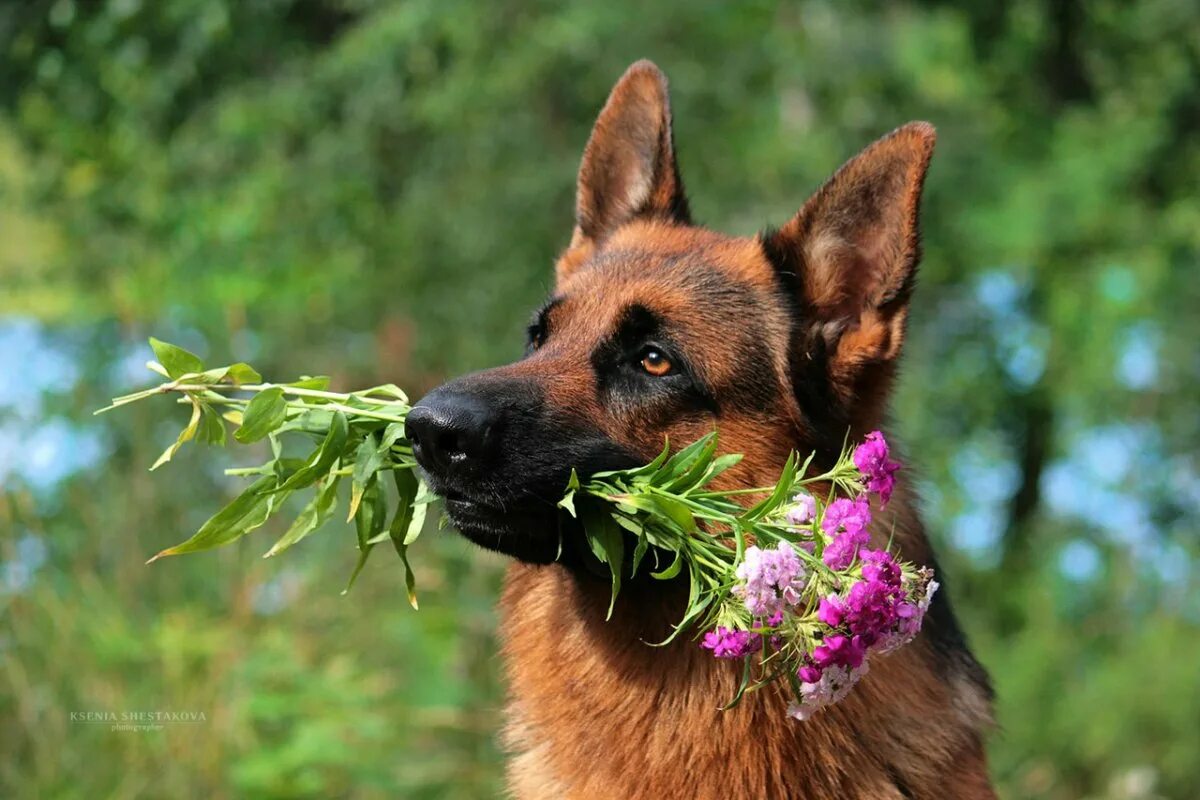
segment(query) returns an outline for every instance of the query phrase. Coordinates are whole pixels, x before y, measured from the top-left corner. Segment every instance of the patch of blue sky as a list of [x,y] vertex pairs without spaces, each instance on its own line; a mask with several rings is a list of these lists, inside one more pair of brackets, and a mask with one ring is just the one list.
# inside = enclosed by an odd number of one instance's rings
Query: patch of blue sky
[[1115,362],[1115,376],[1122,385],[1131,390],[1142,391],[1153,388],[1159,382],[1159,356],[1162,336],[1158,326],[1151,322],[1143,321],[1130,326],[1121,338],[1121,346]]

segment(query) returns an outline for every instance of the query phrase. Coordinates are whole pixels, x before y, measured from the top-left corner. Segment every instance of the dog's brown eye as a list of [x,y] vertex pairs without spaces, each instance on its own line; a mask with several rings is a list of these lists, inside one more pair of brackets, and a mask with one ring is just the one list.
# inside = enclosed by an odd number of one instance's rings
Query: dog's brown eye
[[660,351],[654,348],[648,348],[643,354],[640,364],[644,371],[653,376],[660,377],[669,374],[672,370],[672,365],[669,359]]

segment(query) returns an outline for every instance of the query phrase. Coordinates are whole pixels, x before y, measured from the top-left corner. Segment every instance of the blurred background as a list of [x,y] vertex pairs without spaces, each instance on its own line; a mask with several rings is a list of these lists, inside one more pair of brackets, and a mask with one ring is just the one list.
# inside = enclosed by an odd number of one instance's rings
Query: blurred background
[[[608,0],[604,3],[426,0],[32,0],[0,6],[0,775],[0,797],[489,797],[500,792],[501,759],[495,739],[503,693],[491,612],[502,564],[450,535],[431,536],[416,555],[423,609],[408,609],[397,558],[380,550],[349,596],[339,595],[355,559],[352,530],[333,524],[281,559],[262,561],[271,530],[226,549],[143,566],[144,558],[188,535],[235,490],[221,469],[255,462],[256,453],[189,448],[153,477],[145,470],[184,422],[167,401],[93,419],[108,397],[149,384],[147,334],[184,344],[215,364],[244,358],[278,379],[325,371],[344,389],[391,380],[418,393],[446,377],[518,356],[527,312],[548,290],[553,258],[570,236],[575,169],[592,122],[614,80],[633,59],[650,56],[670,75],[681,163],[698,220],[739,235],[785,220],[845,158],[903,121],[928,118],[940,131],[922,217],[926,252],[895,415],[963,623],[997,687],[1000,728],[990,742],[991,768],[1005,798],[1188,798],[1200,795],[1200,413],[1200,6],[1186,0],[985,3],[820,1],[786,4]],[[203,711],[206,721],[137,734],[71,720],[71,711]]]

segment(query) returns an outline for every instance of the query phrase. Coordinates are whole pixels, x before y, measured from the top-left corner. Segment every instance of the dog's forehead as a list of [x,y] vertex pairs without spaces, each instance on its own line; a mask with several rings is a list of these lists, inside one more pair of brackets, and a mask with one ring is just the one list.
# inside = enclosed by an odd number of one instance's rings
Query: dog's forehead
[[699,319],[713,320],[749,313],[762,308],[764,301],[777,293],[776,278],[756,239],[726,237],[706,230],[641,224],[627,226],[606,242],[604,248],[557,285],[556,295],[561,298],[562,316],[571,320],[571,326],[596,331],[612,328],[619,316],[631,305],[639,305],[669,321],[682,324]]

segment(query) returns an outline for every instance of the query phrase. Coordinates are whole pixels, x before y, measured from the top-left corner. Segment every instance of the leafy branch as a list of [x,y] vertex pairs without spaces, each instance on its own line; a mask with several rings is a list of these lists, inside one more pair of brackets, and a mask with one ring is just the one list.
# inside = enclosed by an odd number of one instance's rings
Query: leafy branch
[[[226,424],[234,426],[233,438],[244,445],[267,439],[272,457],[260,466],[227,470],[227,474],[255,479],[235,499],[205,522],[191,538],[151,557],[150,563],[162,557],[206,550],[236,541],[278,513],[290,495],[310,491],[310,500],[264,557],[275,556],[312,534],[336,514],[338,487],[345,478],[351,485],[347,520],[355,523],[359,556],[346,590],[355,582],[375,545],[389,540],[404,563],[409,602],[417,608],[414,577],[407,550],[420,535],[432,496],[416,476],[411,448],[403,436],[405,419],[410,408],[406,394],[392,383],[350,393],[328,392],[329,378],[308,376],[287,384],[264,383],[260,374],[244,362],[207,370],[197,356],[184,349],[152,338],[150,342],[157,359],[146,366],[169,380],[157,386],[117,398],[97,414],[157,396],[175,393],[180,403],[191,407],[191,418],[177,438],[152,465],[152,471],[167,463],[186,442],[197,440],[216,445],[226,444]],[[310,448],[303,459],[285,455],[284,439],[306,441]]]

